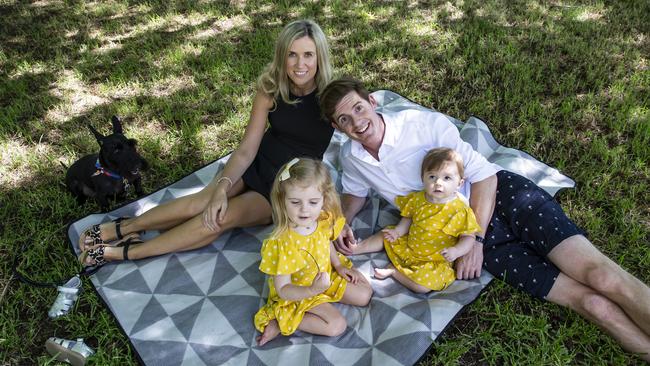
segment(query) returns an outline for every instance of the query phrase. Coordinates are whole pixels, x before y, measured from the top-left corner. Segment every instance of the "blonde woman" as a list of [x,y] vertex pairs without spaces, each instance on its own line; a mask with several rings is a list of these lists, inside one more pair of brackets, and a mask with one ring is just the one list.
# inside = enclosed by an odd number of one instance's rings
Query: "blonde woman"
[[[209,244],[225,231],[234,228],[271,223],[270,190],[278,168],[296,156],[305,156],[321,159],[333,133],[333,128],[322,120],[317,95],[317,90],[322,90],[332,77],[328,44],[324,34],[317,24],[309,20],[298,20],[286,25],[278,37],[273,60],[264,70],[259,78],[249,122],[240,145],[233,153],[222,172],[216,176],[211,183],[200,192],[167,202],[137,217],[121,219],[92,226],[81,235],[79,241],[82,263],[93,271],[108,261],[140,259],[172,252],[191,250]],[[143,242],[130,233],[162,229],[168,230],[153,239]]]

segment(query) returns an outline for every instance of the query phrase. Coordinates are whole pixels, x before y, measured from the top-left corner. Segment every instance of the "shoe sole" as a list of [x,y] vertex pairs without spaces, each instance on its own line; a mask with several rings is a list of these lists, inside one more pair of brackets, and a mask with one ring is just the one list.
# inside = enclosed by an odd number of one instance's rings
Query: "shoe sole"
[[84,366],[86,362],[86,358],[79,353],[75,352],[56,343],[48,340],[45,345],[48,352],[58,361],[68,362],[74,366]]

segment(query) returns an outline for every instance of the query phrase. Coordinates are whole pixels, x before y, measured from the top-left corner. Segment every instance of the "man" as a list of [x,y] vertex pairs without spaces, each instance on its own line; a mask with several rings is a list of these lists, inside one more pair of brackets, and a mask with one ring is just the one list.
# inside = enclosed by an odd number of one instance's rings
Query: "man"
[[[395,196],[422,189],[419,166],[425,153],[432,148],[449,147],[459,152],[464,159],[467,185],[461,192],[467,196],[483,231],[477,233],[477,239],[470,253],[456,261],[456,270],[458,279],[471,279],[480,276],[482,265],[496,277],[532,295],[573,309],[608,332],[628,351],[639,354],[645,361],[650,362],[650,288],[598,251],[569,218],[553,198],[526,178],[504,170],[488,162],[461,139],[455,126],[443,115],[438,112],[409,110],[379,115],[375,110],[377,103],[360,82],[352,79],[340,79],[332,82],[322,91],[320,99],[323,113],[333,127],[345,133],[350,139],[343,147],[341,153],[343,195],[342,202],[345,216],[349,224],[363,206],[371,188],[393,204]],[[353,254],[357,242],[348,226],[336,243],[338,249],[345,254]]]

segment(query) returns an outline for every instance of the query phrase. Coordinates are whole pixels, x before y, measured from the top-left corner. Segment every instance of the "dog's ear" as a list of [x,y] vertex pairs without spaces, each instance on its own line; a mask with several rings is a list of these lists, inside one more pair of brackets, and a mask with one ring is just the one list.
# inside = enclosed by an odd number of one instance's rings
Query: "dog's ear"
[[115,115],[113,115],[112,118],[113,133],[119,134],[123,134],[122,129],[121,120]]
[[88,127],[91,131],[95,137],[97,141],[100,145],[100,147],[103,143],[104,136],[99,133],[96,129],[94,129],[92,125],[88,124]]
[[132,139],[127,139],[128,146],[129,145],[131,146],[134,147],[137,145],[137,141],[138,140],[130,138]]

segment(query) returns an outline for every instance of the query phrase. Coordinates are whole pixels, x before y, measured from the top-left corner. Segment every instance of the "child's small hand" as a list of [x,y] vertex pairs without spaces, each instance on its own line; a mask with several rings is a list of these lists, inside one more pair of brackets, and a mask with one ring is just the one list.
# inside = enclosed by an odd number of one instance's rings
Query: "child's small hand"
[[393,229],[383,229],[382,232],[384,236],[385,239],[392,243],[400,237],[401,237],[400,233],[397,230]]
[[314,279],[313,284],[309,287],[311,288],[313,293],[318,294],[322,293],[323,292],[328,289],[330,285],[330,281],[329,274],[325,272],[319,272]]
[[450,247],[444,249],[440,251],[440,253],[446,261],[451,262],[455,261],[460,255],[458,248],[454,247]]
[[349,268],[347,268],[343,266],[340,266],[335,268],[338,274],[342,277],[348,282],[355,284],[360,280],[360,278],[361,274],[359,272]]

